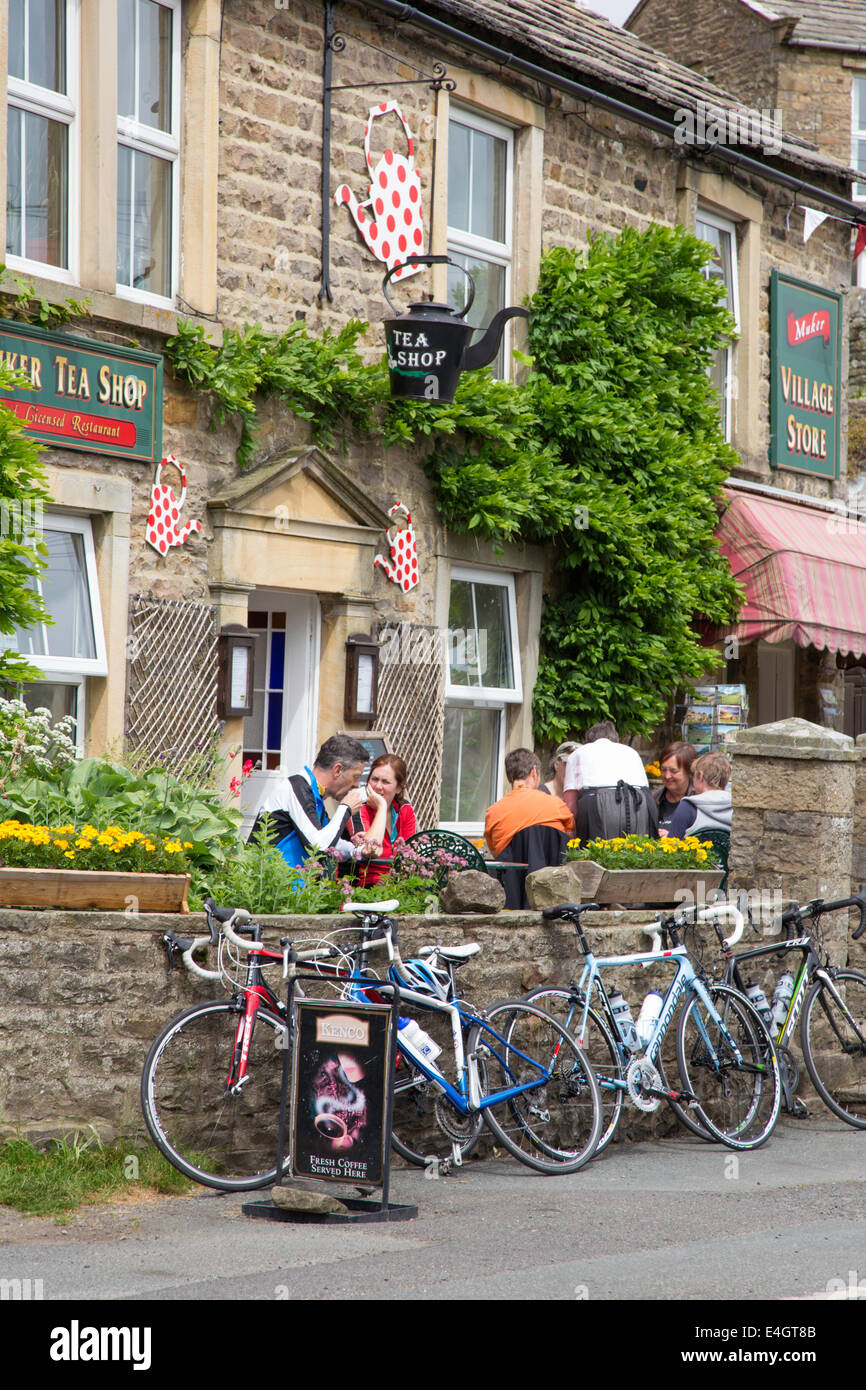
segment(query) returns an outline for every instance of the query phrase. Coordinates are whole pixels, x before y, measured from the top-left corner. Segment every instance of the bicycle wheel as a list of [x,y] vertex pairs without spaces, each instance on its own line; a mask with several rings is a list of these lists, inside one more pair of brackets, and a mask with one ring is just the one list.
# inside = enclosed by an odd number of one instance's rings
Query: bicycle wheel
[[593,1157],[601,1132],[601,1099],[592,1067],[573,1037],[552,1017],[536,1005],[520,1000],[505,1000],[484,1011],[484,1024],[471,1027],[466,1051],[482,1056],[487,1072],[485,1095],[490,1095],[526,1085],[529,1089],[482,1109],[486,1124],[507,1150],[530,1167],[542,1173],[564,1173],[578,1170]]
[[461,1159],[467,1157],[476,1146],[483,1127],[483,1120],[479,1111],[464,1117],[450,1103],[436,1086],[401,1054],[397,1060],[395,1074],[391,1141],[393,1149],[410,1164],[430,1170],[433,1164],[437,1170],[445,1163],[450,1163],[453,1156],[452,1143],[460,1144]]
[[274,1183],[284,1049],[287,1036],[286,1024],[266,1008],[258,1007],[251,1039],[245,1080],[239,1092],[228,1091],[226,1083],[235,1049],[238,1026],[243,1017],[244,1003],[221,1000],[193,1006],[171,1020],[152,1044],[142,1073],[141,1100],[146,1125],[156,1145],[174,1167],[199,1183],[224,1191],[247,1191]]
[[852,970],[836,970],[831,973],[832,987],[840,997],[836,998],[825,980],[817,979],[806,996],[801,1021],[801,1042],[805,1064],[816,1090],[830,1110],[845,1122],[857,1128],[866,1129],[866,976]]
[[707,987],[716,1012],[740,1054],[740,1061],[724,1032],[697,994],[693,995],[680,1016],[676,1035],[677,1057],[683,1086],[697,1097],[695,1116],[711,1134],[728,1147],[740,1150],[754,1149],[764,1143],[774,1129],[780,1110],[781,1086],[775,1048],[763,1022],[748,1000],[729,986],[714,984]]
[[[595,1157],[606,1148],[615,1134],[623,1108],[625,1070],[619,1048],[604,1018],[594,1007],[590,1007],[580,1044],[591,1065],[599,1086],[602,1114],[601,1134],[595,1151]],[[536,1004],[557,1019],[564,1029],[578,1037],[583,1019],[583,999],[577,991],[561,987],[548,987],[542,986],[524,995],[526,1002]]]

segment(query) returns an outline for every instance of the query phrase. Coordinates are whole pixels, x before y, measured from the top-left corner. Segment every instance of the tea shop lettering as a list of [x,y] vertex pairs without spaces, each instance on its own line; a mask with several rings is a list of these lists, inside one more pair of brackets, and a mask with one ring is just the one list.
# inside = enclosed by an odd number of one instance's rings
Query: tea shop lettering
[[[100,403],[124,406],[128,409],[141,410],[148,391],[147,381],[133,373],[125,374],[113,372],[108,365],[102,365],[98,370],[95,386],[96,398]],[[58,396],[66,396],[88,400],[92,399],[90,377],[87,366],[78,366],[59,354],[54,363],[56,374],[55,390]]]
[[449,354],[445,349],[432,347],[425,332],[406,329],[394,329],[391,334],[393,364],[399,367],[410,368],[439,367]]
[[161,456],[163,363],[157,354],[79,337],[49,333],[34,326],[0,323],[0,366],[13,370],[17,379],[2,387],[0,398],[36,440],[52,447],[97,450],[101,453],[145,463]]

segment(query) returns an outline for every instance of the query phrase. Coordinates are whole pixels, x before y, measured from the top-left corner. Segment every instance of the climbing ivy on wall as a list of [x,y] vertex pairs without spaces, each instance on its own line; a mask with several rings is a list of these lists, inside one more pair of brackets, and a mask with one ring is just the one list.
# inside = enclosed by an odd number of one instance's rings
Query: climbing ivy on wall
[[705,370],[712,350],[730,341],[735,325],[703,269],[710,249],[682,228],[653,227],[593,238],[585,252],[556,248],[546,255],[530,307],[531,370],[523,384],[494,382],[487,373],[465,373],[453,404],[390,401],[384,365],[364,365],[355,345],[365,325],[353,321],[338,334],[312,338],[300,323],[278,337],[257,326],[226,334],[221,350],[208,345],[201,329],[183,325],[166,350],[177,373],[216,396],[221,418],[236,413],[242,419],[241,463],[252,455],[256,391],[275,395],[312,423],[315,437],[328,441],[343,420],[390,443],[427,444],[426,466],[444,526],[491,542],[522,541],[545,544],[552,559],[552,581],[542,621],[540,670],[533,697],[536,736],[554,742],[603,717],[612,717],[623,735],[649,732],[665,714],[674,686],[704,674],[708,658],[692,625],[695,613],[723,623],[738,611],[739,593],[713,537],[720,486],[738,460],[721,435],[717,400]]

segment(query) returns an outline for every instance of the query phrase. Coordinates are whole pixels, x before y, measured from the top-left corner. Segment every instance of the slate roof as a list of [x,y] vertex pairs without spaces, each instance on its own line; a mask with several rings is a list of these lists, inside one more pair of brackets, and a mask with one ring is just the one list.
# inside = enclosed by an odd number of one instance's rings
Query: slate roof
[[787,19],[793,21],[793,28],[785,37],[785,42],[794,45],[831,48],[852,51],[866,51],[866,0],[741,0],[751,11],[772,22]]
[[[539,66],[551,68],[575,80],[671,120],[680,108],[696,110],[699,102],[716,109],[743,111],[743,104],[736,98],[630,33],[570,0],[414,0],[414,7]],[[803,139],[783,131],[781,161],[852,178],[853,173]],[[853,5],[866,6],[866,0],[812,0],[813,8]],[[792,4],[794,0],[774,0],[774,4]]]

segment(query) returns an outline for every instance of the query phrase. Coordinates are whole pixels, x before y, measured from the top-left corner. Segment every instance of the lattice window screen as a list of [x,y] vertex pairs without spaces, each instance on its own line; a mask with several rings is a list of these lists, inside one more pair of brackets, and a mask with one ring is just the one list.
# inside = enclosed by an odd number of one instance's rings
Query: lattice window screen
[[438,824],[443,750],[444,666],[442,636],[438,628],[404,623],[379,623],[378,634],[382,643],[379,678],[379,713],[375,724],[387,735],[389,749],[405,759],[409,774],[408,795],[415,812],[419,829],[434,827]]
[[136,596],[131,599],[128,646],[130,657],[127,715],[127,740],[131,748],[144,748],[152,758],[171,753],[170,769],[177,772],[213,739],[218,729],[216,710],[217,676],[217,623],[215,607],[198,603]]

